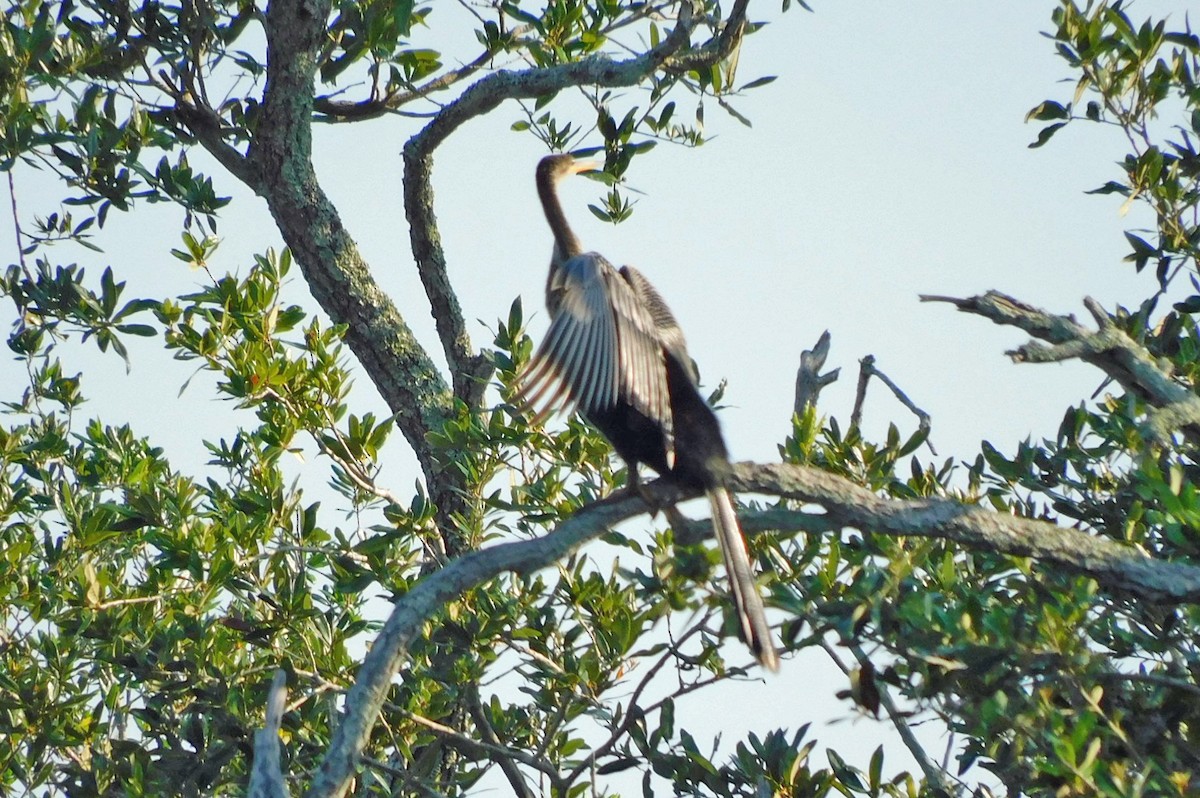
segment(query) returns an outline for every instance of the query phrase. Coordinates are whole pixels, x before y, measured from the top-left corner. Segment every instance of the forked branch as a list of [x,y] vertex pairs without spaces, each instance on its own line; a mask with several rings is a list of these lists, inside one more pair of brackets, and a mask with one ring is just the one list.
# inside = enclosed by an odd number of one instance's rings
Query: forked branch
[[1200,397],[1174,379],[1168,367],[1159,363],[1148,350],[1122,330],[1096,300],[1086,296],[1083,302],[1098,326],[1094,331],[1077,322],[1074,317],[1054,314],[1035,308],[999,292],[991,291],[983,295],[965,298],[938,296],[921,296],[922,301],[946,302],[965,312],[990,318],[995,324],[1018,327],[1038,339],[1007,353],[1016,362],[1040,363],[1079,359],[1094,365],[1116,381],[1128,392],[1146,401],[1151,407],[1142,430],[1147,439],[1160,443],[1168,441],[1172,433],[1182,430],[1194,441],[1200,441]]

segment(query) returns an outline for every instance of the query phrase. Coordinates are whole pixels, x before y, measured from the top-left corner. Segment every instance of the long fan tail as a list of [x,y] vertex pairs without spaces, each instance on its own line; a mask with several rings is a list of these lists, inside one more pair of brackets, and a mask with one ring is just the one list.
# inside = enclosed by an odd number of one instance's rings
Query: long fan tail
[[737,520],[729,492],[723,488],[712,488],[707,492],[711,507],[714,532],[724,559],[730,583],[735,612],[738,618],[743,638],[761,664],[771,671],[779,670],[779,659],[765,615],[764,606],[755,581],[745,540]]

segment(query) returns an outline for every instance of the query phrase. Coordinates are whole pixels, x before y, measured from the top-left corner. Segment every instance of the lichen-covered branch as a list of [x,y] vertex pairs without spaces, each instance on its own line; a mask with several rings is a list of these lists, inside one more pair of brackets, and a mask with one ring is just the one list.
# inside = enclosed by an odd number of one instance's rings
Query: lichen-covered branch
[[1074,529],[1061,527],[1047,522],[1003,514],[975,505],[968,505],[947,498],[903,501],[885,499],[846,479],[814,468],[788,465],[737,464],[728,485],[738,492],[756,492],[820,505],[837,526],[890,535],[935,538],[955,541],[968,549],[1037,559],[1046,565],[1093,578],[1107,589],[1151,601],[1200,603],[1200,567],[1154,559],[1133,548]]
[[486,359],[474,353],[457,296],[450,282],[433,205],[433,194],[430,170],[432,166],[432,158],[410,160],[406,148],[404,176],[404,205],[409,228],[411,249],[430,305],[435,324],[452,376],[454,393],[471,407],[477,406],[487,385],[490,370]]
[[264,726],[254,734],[254,761],[248,788],[248,798],[288,798],[289,793],[281,770],[279,736],[286,704],[286,672],[277,669],[269,691]]
[[266,16],[267,50],[267,77],[260,117],[248,155],[261,179],[254,188],[265,198],[285,240],[298,261],[315,299],[335,322],[347,324],[346,341],[382,395],[431,482],[436,483],[437,466],[425,434],[452,411],[450,391],[437,368],[374,277],[317,178],[311,159],[312,86],[330,7],[328,0],[279,0],[270,4]]

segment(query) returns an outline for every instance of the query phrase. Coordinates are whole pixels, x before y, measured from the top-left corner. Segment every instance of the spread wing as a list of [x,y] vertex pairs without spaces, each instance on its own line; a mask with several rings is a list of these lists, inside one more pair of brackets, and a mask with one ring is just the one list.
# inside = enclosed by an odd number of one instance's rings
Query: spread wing
[[607,260],[595,253],[585,253],[569,259],[552,272],[546,293],[552,321],[547,334],[522,376],[518,401],[535,411],[538,421],[558,410],[570,411],[577,409],[586,416],[612,407],[621,399],[649,418],[659,421],[670,440],[671,416],[664,361],[663,346],[653,311],[644,298]]

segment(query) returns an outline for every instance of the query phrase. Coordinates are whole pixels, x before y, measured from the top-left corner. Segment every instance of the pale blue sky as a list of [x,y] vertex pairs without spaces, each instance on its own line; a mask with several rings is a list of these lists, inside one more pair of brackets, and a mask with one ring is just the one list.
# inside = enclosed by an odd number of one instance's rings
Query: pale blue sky
[[[974,457],[983,438],[1008,451],[1024,436],[1053,436],[1066,406],[1090,395],[1100,376],[1086,365],[1014,366],[1002,354],[1025,339],[1018,333],[916,299],[919,293],[965,295],[995,288],[1054,311],[1080,313],[1085,293],[1107,305],[1135,301],[1150,292],[1152,275],[1136,277],[1124,256],[1122,231],[1138,220],[1118,216],[1120,198],[1085,196],[1082,192],[1115,178],[1123,142],[1110,130],[1087,124],[1070,125],[1042,150],[1027,149],[1039,127],[1022,123],[1027,110],[1045,98],[1070,99],[1069,70],[1038,31],[1049,29],[1050,2],[814,2],[815,13],[778,14],[779,2],[752,5],[751,17],[773,23],[747,41],[738,72],[743,81],[771,73],[780,79],[732,103],[755,124],[748,130],[711,103],[705,108],[711,142],[696,151],[664,146],[638,161],[629,183],[641,192],[635,216],[618,228],[599,223],[585,208],[603,189],[580,178],[564,187],[564,205],[585,246],[644,271],[673,306],[708,385],[730,380],[722,419],[733,457],[771,462],[788,427],[798,355],[827,328],[834,336],[830,367],[842,366],[843,378],[822,396],[821,411],[848,421],[858,359],[869,354],[933,419],[933,440],[941,456]],[[534,138],[508,131],[521,112],[510,104],[460,130],[438,153],[435,166],[436,207],[450,267],[468,318],[493,323],[520,293],[536,337],[546,327],[540,299],[551,240],[536,203],[532,168],[544,151]],[[317,128],[318,171],[378,276],[432,351],[438,350],[424,296],[413,268],[401,200],[399,150],[418,123],[395,117],[372,123]],[[207,459],[197,435],[229,434],[227,405],[214,403],[202,377],[179,400],[175,396],[193,369],[137,345],[132,376],[110,357],[95,368],[90,348],[67,351],[66,371],[88,369],[89,414],[134,421],[136,430],[158,436],[178,465],[191,470]],[[831,696],[845,682],[826,666],[807,660],[786,662],[779,678],[732,688],[716,725],[734,740],[747,726],[761,730],[819,720],[813,733],[862,765],[881,740],[898,756],[899,748],[883,724],[822,725],[821,718],[845,717],[847,706]],[[178,242],[179,212],[144,207],[131,216],[112,215],[100,241],[107,255],[52,250],[62,260],[114,265],[136,296],[189,290],[203,279],[167,254]],[[219,193],[235,193],[234,212],[221,219],[222,246],[214,270],[244,270],[250,255],[280,242],[262,203],[218,175]],[[875,385],[867,406],[866,429],[877,436],[894,419],[907,432],[915,421]],[[19,169],[16,178],[23,213],[54,211],[37,176]],[[385,477],[402,494],[416,475],[410,455],[396,444]],[[365,377],[358,378],[358,409],[387,414]],[[1186,1],[1134,3],[1132,16],[1173,8],[1180,23]],[[0,225],[0,247],[14,260],[11,224]],[[471,321],[477,346],[490,343],[485,329]],[[325,465],[301,469],[319,486]],[[296,274],[293,297],[312,309]],[[680,715],[711,712],[710,706],[680,708]],[[4,360],[0,380],[16,377]]]

